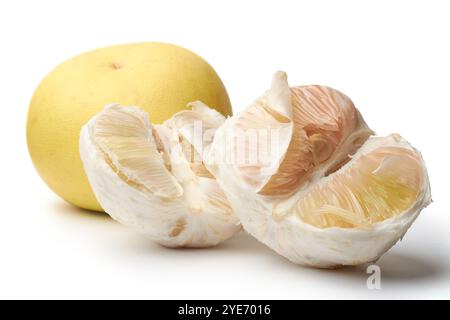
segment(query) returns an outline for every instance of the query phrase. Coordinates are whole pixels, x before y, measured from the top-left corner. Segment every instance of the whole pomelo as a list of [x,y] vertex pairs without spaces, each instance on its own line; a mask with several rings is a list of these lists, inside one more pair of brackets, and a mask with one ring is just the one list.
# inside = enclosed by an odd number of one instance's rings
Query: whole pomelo
[[91,210],[102,211],[90,187],[84,172],[79,155],[78,142],[81,127],[107,104],[115,102],[124,105],[138,105],[148,112],[153,123],[160,123],[169,118],[175,113],[185,108],[188,102],[199,100],[216,109],[225,115],[231,115],[230,101],[224,85],[212,67],[202,58],[190,51],[175,45],[154,42],[120,45],[100,49],[77,56],[61,64],[43,79],[32,98],[27,121],[27,138],[29,151],[33,162],[40,175],[50,188],[65,200],[77,206]]

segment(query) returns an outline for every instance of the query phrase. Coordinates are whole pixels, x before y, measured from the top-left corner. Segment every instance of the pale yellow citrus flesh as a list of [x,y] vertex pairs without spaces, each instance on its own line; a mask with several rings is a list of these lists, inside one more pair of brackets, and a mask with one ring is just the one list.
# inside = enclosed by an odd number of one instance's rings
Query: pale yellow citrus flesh
[[138,43],[104,48],[83,54],[65,62],[52,71],[41,83],[34,94],[30,106],[27,122],[27,138],[30,155],[39,174],[52,190],[67,201],[79,207],[98,211],[102,210],[91,190],[83,169],[78,149],[78,141],[81,128],[89,119],[102,110],[106,104],[117,103],[124,105],[138,105],[149,113],[152,123],[161,123],[180,110],[187,109],[186,104],[199,99],[227,116],[231,114],[230,101],[224,86],[214,69],[203,59],[190,51],[174,45],[158,43]]
[[162,197],[176,197],[182,195],[182,190],[164,162],[163,156],[166,152],[158,148],[156,143],[157,137],[157,131],[151,129],[149,123],[146,124],[143,120],[146,115],[142,112],[135,114],[118,106],[114,106],[102,112],[97,118],[93,131],[93,139],[97,146],[103,153],[107,161],[113,168],[120,177],[130,184]]
[[336,227],[349,228],[359,227],[370,228],[372,224],[382,221],[404,212],[415,203],[423,180],[423,172],[418,155],[409,150],[399,147],[383,147],[361,156],[352,163],[331,175],[326,182],[315,187],[296,204],[295,211],[304,222],[320,228]]

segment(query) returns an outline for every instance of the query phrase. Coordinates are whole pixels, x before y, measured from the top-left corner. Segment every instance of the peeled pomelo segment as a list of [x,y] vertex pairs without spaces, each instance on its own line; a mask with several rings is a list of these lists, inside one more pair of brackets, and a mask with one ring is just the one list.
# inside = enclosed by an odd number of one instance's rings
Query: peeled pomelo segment
[[[224,191],[245,230],[257,239],[294,263],[325,268],[347,265],[356,265],[375,261],[401,238],[421,212],[431,201],[431,192],[425,164],[419,152],[400,136],[395,134],[385,137],[370,137],[373,133],[349,99],[335,90],[323,87],[293,87],[296,96],[290,100],[292,113],[285,112],[281,89],[274,94],[270,91],[251,105],[241,114],[229,119],[218,129],[206,163]],[[232,154],[232,162],[224,161],[230,153],[229,141],[233,149],[239,149],[236,140],[237,132],[263,128],[285,130],[276,153],[264,159],[258,156],[256,162],[244,165],[236,160],[236,156]],[[259,151],[266,146],[262,143],[252,145],[242,144],[244,151]],[[296,110],[291,100],[298,101]],[[283,78],[277,77],[275,82]]]
[[[359,147],[372,133],[360,116],[358,111],[348,97],[336,90],[325,86],[311,85],[313,86],[293,87],[290,90],[291,103],[293,112],[293,131],[290,144],[277,171],[259,193],[267,196],[288,195],[296,191],[311,174],[321,166],[341,161],[355,152]],[[354,134],[358,134],[359,140],[352,140]]]
[[366,154],[361,155],[340,170],[328,177],[325,183],[319,183],[298,202],[295,210],[301,220],[316,227],[323,228],[335,227],[348,228],[370,228],[373,224],[383,221],[408,210],[417,200],[423,181],[423,171],[419,155],[408,149],[401,147],[380,147]]
[[203,163],[194,161],[195,156],[201,156],[181,131],[188,133],[194,121],[201,119],[207,127],[219,126],[225,119],[203,105],[195,107],[193,111],[182,111],[160,125],[151,126],[146,113],[135,107],[123,107],[115,105],[108,107],[89,121],[83,128],[80,134],[80,153],[86,173],[97,198],[106,212],[113,218],[126,225],[134,228],[148,237],[165,246],[172,247],[205,247],[215,245],[231,237],[241,229],[240,224],[231,207],[226,196],[215,179]]
[[287,196],[295,192],[313,172],[325,166],[335,169],[349,158],[373,132],[369,129],[350,99],[338,91],[331,88],[318,85],[289,88],[286,74],[278,71],[273,78],[271,89],[236,118],[231,126],[233,159],[234,166],[243,182],[261,195],[270,196]]
[[122,179],[124,179],[129,183],[148,191],[155,195],[163,197],[178,197],[182,195],[183,189],[169,171],[167,166],[164,161],[163,156],[164,152],[162,143],[159,139],[156,130],[152,130],[152,127],[148,120],[146,113],[138,109],[134,108],[121,107],[117,105],[112,105],[99,114],[92,129],[92,135],[94,142],[102,151],[110,164]]

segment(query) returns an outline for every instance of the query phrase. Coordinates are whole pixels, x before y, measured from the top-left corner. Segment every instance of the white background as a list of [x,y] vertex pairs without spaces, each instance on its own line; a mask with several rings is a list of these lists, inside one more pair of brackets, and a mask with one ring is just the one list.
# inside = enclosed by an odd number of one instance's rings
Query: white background
[[[351,298],[450,298],[450,198],[449,194],[450,82],[450,7],[448,1],[224,1],[31,1],[0,1],[0,101],[1,105],[0,200],[0,298]],[[204,250],[168,250],[151,243],[103,215],[88,213],[68,205],[51,193],[35,172],[27,152],[25,136],[26,113],[32,93],[45,74],[57,64],[81,52],[103,46],[137,41],[160,41],[176,43],[197,52],[213,65],[226,85],[236,112],[262,93],[269,85],[272,73],[279,69],[288,71],[291,84],[325,84],[341,90],[351,97],[371,127],[381,134],[399,132],[423,152],[430,173],[434,203],[425,209],[406,237],[379,261],[382,271],[382,290],[367,290],[365,268],[348,268],[331,271],[309,269],[293,265],[244,233],[216,248]]]

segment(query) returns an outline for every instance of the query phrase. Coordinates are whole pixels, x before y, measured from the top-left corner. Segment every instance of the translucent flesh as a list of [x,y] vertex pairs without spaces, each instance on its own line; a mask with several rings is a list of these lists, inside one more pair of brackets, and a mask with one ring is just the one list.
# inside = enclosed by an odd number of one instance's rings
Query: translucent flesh
[[[252,162],[247,159],[234,159],[241,177],[247,184],[260,187],[259,194],[270,196],[283,196],[291,194],[306,180],[316,167],[322,164],[331,158],[337,150],[351,134],[363,127],[366,129],[360,136],[356,143],[347,145],[347,149],[342,154],[346,157],[356,151],[372,132],[366,127],[350,99],[338,91],[328,87],[314,85],[310,86],[287,88],[287,113],[291,118],[281,114],[279,108],[268,104],[272,101],[258,101],[241,114],[234,129],[240,129],[244,137],[251,136],[246,132],[257,132],[264,129],[269,133],[264,136],[257,134],[257,143],[248,143],[234,144],[234,155],[260,155],[263,148],[270,148],[274,142],[269,140],[273,135],[273,131],[279,130],[275,144],[280,144],[286,139],[290,142],[286,150],[281,150],[282,154],[272,154],[268,152],[271,157],[264,159],[259,158]],[[279,161],[278,167],[273,172],[273,165]],[[285,129],[292,125],[291,132]],[[345,159],[337,159],[338,163]]]
[[152,130],[150,126],[146,121],[146,114],[142,112],[138,112],[125,108],[114,106],[103,111],[97,118],[93,131],[93,137],[96,144],[103,152],[108,162],[118,174],[123,179],[129,184],[151,192],[159,196],[166,197],[177,197],[181,195],[183,190],[170,172],[164,157],[164,152],[162,144],[158,138],[156,130]]
[[336,227],[351,228],[357,227],[368,228],[374,223],[379,222],[403,212],[415,203],[423,179],[421,165],[417,155],[410,150],[398,147],[383,147],[360,157],[342,171],[338,171],[330,176],[328,181],[323,185],[319,185],[313,189],[297,203],[295,210],[298,215],[304,222],[320,228]]
[[[294,127],[291,142],[277,173],[273,175],[269,181],[259,193],[265,195],[283,195],[291,193],[302,183],[317,166],[330,159],[338,147],[359,124],[356,110],[350,99],[338,91],[328,87],[313,85],[312,86],[296,87],[291,88],[290,92]],[[358,146],[350,146],[355,148],[347,150],[347,154],[353,154]]]

